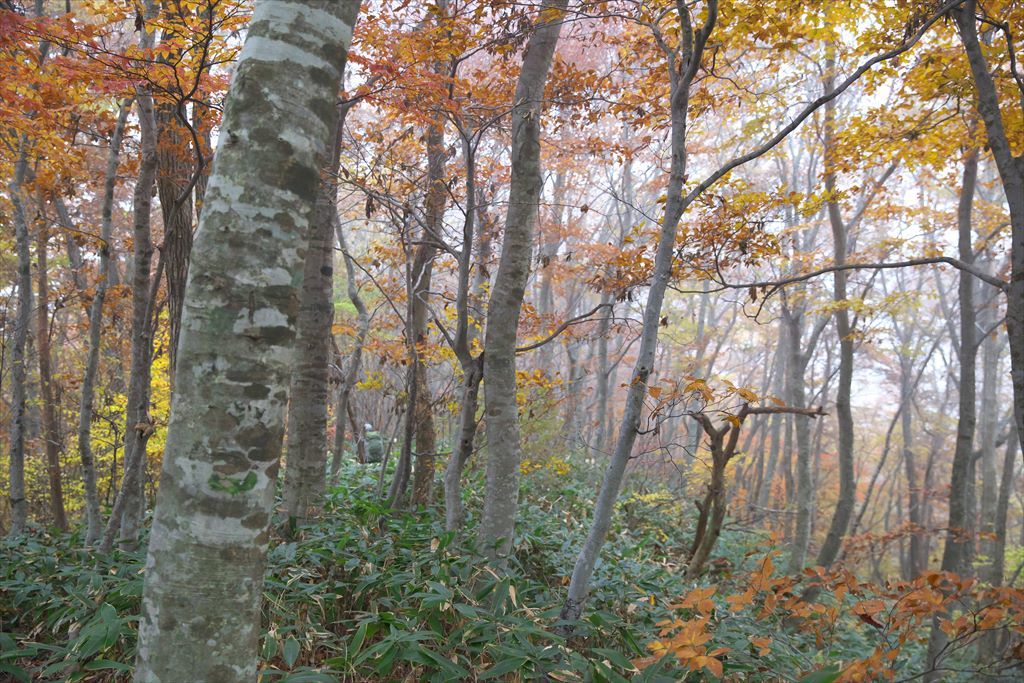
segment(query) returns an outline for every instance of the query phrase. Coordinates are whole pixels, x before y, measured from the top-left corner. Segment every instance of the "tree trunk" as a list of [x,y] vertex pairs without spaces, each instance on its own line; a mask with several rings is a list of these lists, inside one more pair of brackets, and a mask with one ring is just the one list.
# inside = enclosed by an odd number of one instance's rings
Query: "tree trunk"
[[60,458],[62,447],[57,421],[57,409],[55,405],[50,340],[48,292],[49,288],[47,251],[48,241],[48,232],[40,226],[37,236],[37,278],[38,300],[36,307],[37,328],[36,339],[36,349],[38,358],[40,390],[42,401],[43,435],[45,446],[46,464],[49,483],[51,513],[54,524],[60,531],[67,531],[67,522],[64,504]]
[[[854,511],[856,488],[854,465],[854,428],[851,401],[854,357],[854,341],[847,301],[848,272],[837,269],[834,273],[834,319],[840,347],[840,364],[835,406],[838,430],[837,452],[839,471],[839,490],[837,502],[826,537],[819,551],[816,564],[829,567],[837,557]],[[842,217],[836,193],[835,156],[835,100],[825,106],[825,185],[828,195],[827,210],[833,238],[835,266],[841,266],[847,261],[848,226]],[[835,61],[830,57],[826,62],[826,93],[833,92]]]
[[[951,474],[948,523],[941,570],[960,573],[968,569],[967,562],[973,540],[964,534],[969,525],[967,488],[973,484],[968,478],[973,451],[976,416],[976,355],[977,351],[976,312],[974,302],[975,283],[973,276],[961,270],[959,278],[960,343],[959,416]],[[958,213],[959,239],[959,258],[966,263],[973,263],[974,259],[971,213],[977,177],[978,159],[977,148],[966,153]]]
[[1008,437],[1004,457],[1002,474],[999,489],[994,528],[995,538],[991,558],[991,566],[989,580],[992,585],[997,586],[1004,584],[1005,556],[1007,537],[1007,520],[1010,494],[1013,488],[1016,454],[1019,444],[1015,434],[1011,433]]
[[332,482],[338,479],[345,446],[345,420],[349,410],[349,403],[352,390],[358,381],[361,365],[363,349],[370,325],[370,317],[366,307],[360,296],[355,278],[355,267],[354,260],[349,252],[341,225],[335,214],[336,234],[346,267],[347,285],[347,294],[357,312],[358,320],[356,337],[345,367],[345,375],[339,388],[337,404],[335,412],[335,434],[331,467]]
[[8,188],[13,210],[16,244],[18,279],[18,305],[10,357],[12,387],[9,467],[11,520],[10,537],[17,537],[24,533],[27,522],[27,506],[24,473],[27,424],[27,384],[26,349],[33,304],[31,269],[30,239],[22,192],[28,169],[27,142],[23,139],[13,178]]
[[1011,229],[1011,276],[1007,291],[1006,322],[1009,344],[1013,392],[1014,420],[1024,456],[1024,156],[1014,156],[1007,137],[996,86],[980,44],[975,17],[976,0],[968,0],[953,13],[968,60],[977,97],[977,110],[985,126],[987,143],[997,166],[1009,209]]
[[568,0],[543,0],[542,14],[527,45],[515,93],[511,127],[512,138],[511,181],[501,255],[488,306],[484,346],[484,373],[487,378],[484,389],[489,444],[483,517],[480,526],[480,543],[492,560],[507,555],[510,549],[518,504],[520,456],[515,355],[518,324],[532,257],[533,237],[543,180],[541,173],[540,130],[545,83],[552,64]]
[[[561,611],[562,631],[569,632],[581,614],[595,564],[610,527],[615,504],[640,426],[644,401],[648,391],[647,382],[654,365],[663,300],[671,277],[676,234],[685,207],[683,189],[686,173],[686,125],[690,86],[700,64],[704,48],[717,20],[717,2],[708,3],[707,19],[703,27],[694,35],[687,7],[680,7],[679,18],[682,30],[687,32],[692,49],[689,54],[668,56],[668,72],[671,86],[670,97],[671,130],[670,135],[671,162],[666,192],[665,211],[661,226],[644,316],[639,350],[629,386],[617,442],[604,476],[588,534],[574,567],[565,602]],[[685,60],[676,67],[675,59]]]
[[161,250],[165,265],[169,327],[169,353],[171,378],[174,374],[187,275],[193,242],[193,227],[192,174],[196,172],[190,151],[189,137],[184,126],[178,118],[178,104],[171,102],[158,102],[154,111],[157,136],[157,162],[156,181],[163,220],[164,238]]
[[464,520],[465,513],[461,498],[461,476],[468,459],[472,455],[477,426],[477,413],[479,402],[479,390],[483,375],[483,358],[478,356],[464,373],[459,419],[459,434],[445,472],[444,484],[445,490],[446,530],[453,531],[460,529]]
[[270,520],[279,461],[304,258],[304,240],[315,210],[324,150],[335,124],[335,102],[341,78],[340,64],[350,42],[359,2],[261,0],[256,7],[229,89],[214,168],[211,175],[190,268],[178,355],[178,369],[162,475],[146,566],[135,680],[141,683],[193,680],[250,683],[256,678],[259,614]]
[[[963,270],[959,272],[960,334],[959,415],[951,473],[948,507],[948,520],[941,569],[948,572],[961,573],[967,570],[973,539],[966,534],[969,523],[967,487],[974,485],[970,479],[976,416],[976,312],[974,302],[974,277]],[[977,178],[978,160],[978,149],[974,147],[966,151],[958,211],[958,242],[960,259],[969,265],[974,262],[972,223],[972,208]],[[937,668],[948,641],[935,616],[932,622],[927,651],[928,674],[925,681],[938,680]]]
[[[127,548],[135,547],[144,506],[142,488],[146,457],[146,446],[153,429],[149,414],[152,349],[151,306],[151,265],[153,250],[151,239],[151,217],[152,193],[156,170],[156,137],[152,95],[140,87],[135,95],[140,127],[140,167],[133,198],[133,257],[131,347],[125,428],[124,470],[120,487],[100,545],[101,552],[109,552],[119,531],[121,544]],[[143,49],[152,46],[153,35],[145,34],[142,41]]]
[[[1000,385],[998,373],[1002,342],[991,333],[979,342],[982,355],[982,377],[978,434],[981,477],[981,490],[978,521],[979,553],[992,560],[993,552],[996,510],[998,497],[997,450],[996,444],[999,419],[998,396]],[[991,306],[982,306],[978,318],[978,326],[985,331],[996,323]],[[987,579],[988,571],[982,574]]]
[[304,522],[318,509],[325,487],[325,459],[327,451],[327,426],[329,391],[329,363],[333,317],[333,248],[336,217],[336,179],[340,162],[339,138],[340,127],[335,125],[327,145],[327,155],[313,218],[308,231],[298,318],[294,365],[290,383],[286,444],[286,464],[283,494],[289,532]]
[[907,514],[911,529],[906,567],[905,580],[912,580],[921,574],[928,566],[924,537],[925,533],[921,490],[913,438],[912,413],[914,394],[911,359],[901,355],[900,370],[900,391],[901,431],[908,503]]
[[92,545],[99,539],[102,528],[102,517],[97,489],[97,477],[92,449],[91,428],[95,395],[95,381],[99,366],[104,302],[112,279],[112,216],[120,151],[127,119],[131,109],[131,100],[126,99],[121,104],[116,124],[109,143],[101,208],[101,223],[99,263],[95,292],[89,311],[88,353],[82,381],[78,425],[78,450],[82,468],[85,498],[86,526],[85,541],[87,545]]
[[[793,429],[795,433],[796,451],[796,514],[790,559],[787,571],[791,574],[798,574],[803,570],[810,540],[813,508],[813,490],[810,425],[806,421],[793,418]],[[807,365],[814,349],[801,350],[803,333],[803,309],[782,314],[787,328],[787,343],[789,351],[786,363],[787,372],[785,382],[787,405],[797,408],[806,408],[805,385],[805,374]]]

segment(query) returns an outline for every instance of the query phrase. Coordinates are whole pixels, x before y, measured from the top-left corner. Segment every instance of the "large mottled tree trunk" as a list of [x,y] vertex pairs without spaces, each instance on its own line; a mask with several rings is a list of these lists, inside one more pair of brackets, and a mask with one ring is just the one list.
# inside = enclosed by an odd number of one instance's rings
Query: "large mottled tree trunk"
[[65,511],[60,460],[61,442],[57,420],[57,409],[54,396],[54,386],[50,345],[48,260],[47,256],[48,240],[47,230],[40,227],[37,237],[37,285],[38,293],[36,309],[36,350],[38,358],[40,392],[42,400],[43,436],[45,444],[46,465],[49,484],[51,513],[55,526],[62,531],[67,531],[67,520]]
[[31,266],[30,236],[24,208],[23,187],[27,175],[28,165],[26,144],[23,139],[13,178],[8,188],[13,210],[17,259],[18,287],[18,304],[10,355],[12,393],[11,400],[10,448],[9,461],[9,498],[11,510],[11,526],[9,533],[13,538],[24,533],[27,522],[27,506],[24,474],[27,419],[27,384],[26,351],[33,301]]
[[[133,547],[136,542],[144,506],[142,490],[148,440],[152,433],[152,423],[149,415],[152,348],[151,305],[151,264],[153,252],[151,237],[151,219],[152,193],[156,171],[156,136],[152,95],[140,87],[135,95],[140,128],[140,167],[133,198],[133,257],[131,347],[125,430],[124,469],[121,483],[100,546],[101,552],[109,552],[118,533],[123,546]],[[144,48],[152,45],[152,36],[148,34],[142,40]]]
[[541,174],[540,141],[544,88],[552,63],[568,0],[543,0],[542,14],[526,48],[514,98],[511,127],[512,131],[511,181],[501,255],[488,306],[484,346],[484,390],[489,447],[487,460],[484,510],[479,532],[481,544],[492,559],[507,555],[511,546],[518,504],[520,458],[515,353],[518,324],[532,257],[533,237],[543,180]]
[[256,7],[227,97],[224,120],[189,271],[178,356],[178,368],[165,456],[146,565],[135,679],[141,683],[187,680],[250,683],[256,678],[260,601],[298,312],[306,236],[318,196],[322,154],[335,124],[335,102],[341,78],[340,64],[348,46],[359,5],[358,0],[261,0]]
[[628,391],[615,448],[605,473],[588,534],[574,567],[566,599],[560,614],[563,631],[571,631],[581,614],[595,565],[611,524],[615,504],[641,423],[644,401],[648,391],[647,383],[655,361],[662,306],[671,276],[676,233],[686,205],[683,193],[687,163],[686,132],[688,104],[691,84],[699,68],[705,46],[717,20],[717,3],[712,0],[709,4],[705,23],[699,31],[693,32],[688,8],[679,5],[680,28],[685,32],[689,53],[674,52],[666,54],[670,91],[670,169],[666,191],[665,213],[662,221],[644,315],[639,349]]
[[124,100],[121,104],[117,120],[109,142],[101,207],[101,224],[98,273],[94,296],[89,311],[88,353],[82,380],[78,422],[78,450],[82,468],[85,498],[86,526],[85,542],[90,545],[99,539],[102,528],[102,519],[97,488],[97,479],[92,448],[91,428],[95,395],[95,382],[99,365],[104,301],[112,280],[112,216],[121,145],[131,105],[131,100]]

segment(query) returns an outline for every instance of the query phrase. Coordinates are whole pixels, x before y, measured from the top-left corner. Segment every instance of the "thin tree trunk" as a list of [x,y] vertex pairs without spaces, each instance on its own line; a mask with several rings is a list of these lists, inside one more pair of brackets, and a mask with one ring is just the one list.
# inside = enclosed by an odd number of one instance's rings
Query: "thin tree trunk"
[[[951,473],[948,507],[948,520],[941,569],[949,572],[960,573],[967,570],[973,539],[966,534],[969,523],[967,488],[973,484],[968,478],[971,472],[976,415],[976,312],[974,302],[974,277],[961,270],[959,277],[960,330],[959,415]],[[974,147],[966,151],[958,211],[958,242],[960,259],[969,264],[974,262],[972,223],[972,208],[977,178],[978,160],[978,149]],[[932,622],[927,651],[928,673],[924,680],[931,681],[940,679],[936,669],[948,642],[947,636],[939,627],[938,616]]]
[[178,117],[178,104],[171,102],[160,102],[155,105],[154,114],[157,134],[156,155],[157,161],[156,182],[163,220],[164,238],[161,250],[165,265],[169,329],[169,365],[172,378],[174,374],[187,275],[193,242],[193,204],[191,192],[192,176],[196,171],[190,153],[189,135]]
[[[972,542],[964,533],[969,526],[966,489],[972,484],[968,479],[972,457],[976,418],[976,359],[977,351],[976,312],[974,302],[975,285],[973,276],[961,271],[959,289],[960,335],[959,418],[951,474],[948,524],[942,563],[942,570],[959,573],[966,570]],[[966,153],[958,213],[959,237],[959,257],[966,263],[973,263],[974,259],[971,213],[977,177],[978,149],[971,149]]]
[[913,439],[912,418],[912,406],[914,391],[911,362],[909,358],[901,355],[900,371],[900,390],[901,430],[904,466],[908,500],[907,512],[911,530],[907,565],[906,580],[913,580],[927,568],[927,559],[923,536],[925,532],[922,511],[921,491]]
[[[679,7],[679,21],[692,50],[687,54],[667,55],[670,84],[671,144],[671,159],[665,207],[643,321],[640,347],[629,386],[616,447],[606,470],[588,534],[574,567],[565,602],[561,611],[562,631],[570,632],[581,615],[593,570],[610,527],[615,504],[640,426],[648,379],[653,369],[664,296],[671,277],[676,234],[685,207],[683,189],[686,172],[686,124],[690,87],[699,67],[707,40],[715,25],[717,17],[717,3],[713,0],[708,5],[707,21],[697,33],[693,32],[687,7]],[[677,69],[675,59],[682,60]]]
[[[979,553],[991,559],[993,553],[996,509],[998,497],[997,451],[996,442],[999,418],[998,395],[1000,384],[998,374],[999,359],[1002,343],[991,333],[979,342],[982,355],[982,377],[978,434],[981,477],[981,490],[978,522]],[[978,317],[979,328],[987,330],[995,323],[993,312],[989,306],[983,306]]]
[[335,412],[335,434],[331,467],[331,479],[336,482],[338,478],[345,447],[345,418],[349,411],[351,392],[358,380],[360,371],[363,351],[370,324],[370,317],[364,302],[360,296],[355,278],[355,267],[354,260],[348,249],[342,227],[335,215],[336,232],[346,269],[348,297],[357,311],[357,333],[345,367],[345,376],[339,388],[337,404]]
[[15,166],[14,176],[8,188],[13,210],[13,220],[15,228],[18,275],[18,305],[10,357],[12,394],[11,401],[10,451],[9,462],[9,496],[11,511],[11,527],[8,534],[13,538],[24,533],[27,522],[27,506],[24,475],[27,422],[27,386],[26,349],[33,304],[31,273],[30,239],[22,192],[28,169],[27,144],[23,137],[21,150]]
[[37,285],[38,293],[36,309],[37,332],[36,337],[36,349],[38,358],[40,390],[42,401],[43,434],[45,445],[46,464],[49,484],[51,514],[55,525],[61,531],[67,531],[67,521],[64,504],[60,458],[61,442],[57,421],[57,410],[55,405],[50,336],[48,292],[49,288],[47,251],[48,243],[48,235],[46,230],[40,227],[37,237]]
[[[793,418],[796,446],[796,516],[788,572],[796,575],[803,570],[811,535],[813,492],[810,425],[804,420]],[[787,328],[787,343],[789,350],[786,366],[786,402],[794,408],[806,408],[805,385],[805,374],[807,365],[814,349],[801,350],[803,331],[803,310],[783,315]]]
[[1014,156],[1008,140],[1000,107],[998,91],[982,49],[977,32],[975,0],[968,0],[959,9],[952,12],[967,56],[977,97],[977,110],[985,126],[987,143],[997,166],[1009,209],[1011,228],[1011,278],[1007,289],[1006,322],[1009,344],[1013,392],[1014,418],[1018,438],[1022,444],[1021,452],[1024,457],[1024,156]]
[[507,555],[511,547],[518,504],[520,455],[515,354],[518,324],[531,262],[534,232],[542,186],[540,143],[544,90],[561,29],[568,0],[543,0],[542,14],[527,45],[516,89],[512,114],[512,143],[511,182],[501,255],[488,306],[484,346],[485,402],[489,442],[484,507],[479,533],[481,545],[492,560]]
[[340,64],[350,42],[359,2],[261,0],[256,7],[229,89],[216,159],[206,196],[189,274],[178,354],[178,369],[163,469],[146,565],[135,679],[140,683],[192,680],[249,683],[256,678],[259,614],[270,520],[282,438],[288,379],[291,372],[304,256],[302,244],[315,210],[323,151],[335,124],[335,102],[341,78]]
[[458,281],[456,297],[456,328],[453,349],[459,361],[463,376],[462,394],[458,425],[458,435],[444,473],[445,525],[447,531],[458,531],[463,524],[465,512],[461,497],[461,482],[463,470],[473,452],[475,437],[477,430],[477,414],[479,403],[479,390],[483,375],[483,356],[472,354],[472,345],[475,334],[471,321],[471,308],[475,294],[481,292],[486,278],[486,264],[490,251],[489,233],[486,229],[486,221],[482,221],[484,228],[477,261],[477,269],[471,284],[476,220],[478,212],[482,214],[477,197],[475,167],[475,149],[465,130],[460,129],[466,173],[466,203],[462,245],[458,262]]
[[[840,348],[840,364],[835,406],[838,430],[839,495],[826,537],[819,551],[816,564],[827,567],[835,561],[854,512],[856,487],[854,463],[854,428],[851,402],[854,355],[854,341],[847,301],[848,272],[840,270],[834,272],[834,286],[833,299],[836,304],[833,315]],[[842,216],[836,193],[835,156],[835,100],[825,106],[825,185],[828,195],[827,210],[833,238],[835,266],[841,266],[847,261],[848,226]],[[825,89],[827,94],[834,89],[835,60],[830,57],[826,62],[827,77]]]
[[89,311],[88,353],[82,381],[78,425],[78,450],[82,468],[85,498],[86,526],[85,543],[92,546],[99,538],[102,528],[102,517],[97,490],[97,478],[92,448],[91,428],[95,396],[95,382],[99,365],[104,301],[112,279],[112,216],[121,145],[128,116],[131,109],[131,100],[126,99],[121,104],[116,124],[109,143],[101,209],[101,226],[98,274],[95,292]]
[[1016,452],[1019,446],[1019,441],[1012,432],[1007,440],[1002,473],[999,489],[994,528],[995,538],[991,557],[990,582],[993,586],[1003,585],[1005,568],[1005,556],[1007,537],[1007,520],[1010,494],[1013,488],[1016,456]]
[[[151,238],[151,209],[156,170],[156,138],[152,95],[140,87],[135,95],[140,127],[141,162],[133,198],[133,257],[131,347],[125,428],[124,470],[120,487],[100,545],[101,552],[109,552],[119,531],[121,545],[131,549],[136,542],[144,506],[142,487],[146,456],[146,446],[153,429],[149,413],[152,346],[151,309],[151,265],[153,250]],[[153,36],[145,33],[142,42],[143,49],[152,46]]]

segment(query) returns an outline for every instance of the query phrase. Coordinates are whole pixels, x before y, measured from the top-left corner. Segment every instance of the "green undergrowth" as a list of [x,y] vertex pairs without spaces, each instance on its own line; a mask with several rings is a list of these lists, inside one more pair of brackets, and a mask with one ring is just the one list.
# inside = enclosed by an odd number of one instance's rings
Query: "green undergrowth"
[[[277,540],[269,550],[261,644],[261,682],[397,680],[560,680],[567,681],[680,680],[655,666],[638,675],[629,661],[649,653],[644,648],[666,611],[663,604],[686,588],[672,559],[680,556],[684,540],[665,530],[682,527],[678,515],[657,504],[632,501],[612,532],[596,573],[585,619],[568,642],[553,634],[570,572],[586,530],[595,486],[571,477],[527,476],[513,557],[506,572],[496,573],[481,560],[472,543],[480,485],[469,484],[470,520],[460,536],[444,532],[440,508],[393,515],[381,507],[376,496],[375,469],[350,463],[341,476],[342,485],[330,489],[322,516],[290,540]],[[54,535],[38,530],[24,540],[0,544],[0,676],[22,681],[121,681],[130,677],[143,575],[144,552],[117,552],[105,558],[83,547],[79,535]]]

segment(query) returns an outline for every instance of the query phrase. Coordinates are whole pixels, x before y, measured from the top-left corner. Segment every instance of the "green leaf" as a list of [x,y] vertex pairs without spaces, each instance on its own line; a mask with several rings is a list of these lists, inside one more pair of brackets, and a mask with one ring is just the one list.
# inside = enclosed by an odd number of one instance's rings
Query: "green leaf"
[[810,673],[800,679],[798,683],[833,683],[839,676],[841,672],[838,664],[833,664],[821,669]]
[[499,661],[492,667],[484,672],[479,676],[479,680],[488,680],[516,671],[522,667],[527,660],[524,658],[517,658],[513,657]]
[[283,649],[283,658],[287,667],[290,668],[295,664],[300,652],[300,644],[293,636],[289,636],[285,641]]
[[12,664],[0,663],[0,673],[9,675],[13,677],[13,679],[23,683],[31,683],[31,678],[28,672],[21,668],[13,665]]
[[630,662],[630,660],[621,653],[617,651],[606,649],[594,648],[592,652],[608,660],[613,664],[628,671],[635,671],[636,667]]

